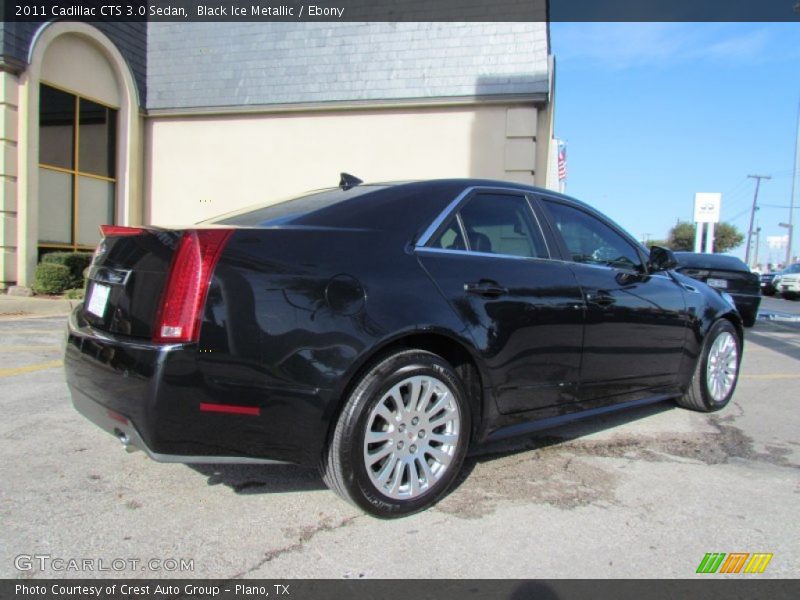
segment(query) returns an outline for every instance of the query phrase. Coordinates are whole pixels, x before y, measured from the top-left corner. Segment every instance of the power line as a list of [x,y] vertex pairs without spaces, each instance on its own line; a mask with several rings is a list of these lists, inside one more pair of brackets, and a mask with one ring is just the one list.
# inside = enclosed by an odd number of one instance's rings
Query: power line
[[750,211],[750,207],[747,207],[742,211],[738,213],[733,217],[726,219],[727,221],[732,222],[737,220],[746,214]]

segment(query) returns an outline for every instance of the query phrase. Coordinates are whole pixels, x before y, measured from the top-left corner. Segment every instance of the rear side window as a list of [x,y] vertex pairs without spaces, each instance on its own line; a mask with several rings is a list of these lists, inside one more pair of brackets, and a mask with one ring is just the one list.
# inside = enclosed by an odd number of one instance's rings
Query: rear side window
[[451,220],[449,224],[431,245],[437,248],[531,258],[545,258],[549,256],[541,231],[534,219],[526,198],[521,196],[505,194],[478,193],[467,202]]
[[641,259],[635,247],[608,225],[595,217],[579,209],[556,202],[545,200],[545,204],[557,229],[561,235],[574,262],[627,269],[643,270]]
[[451,250],[466,250],[465,244],[458,219],[454,218],[450,222],[448,226],[440,235],[432,245],[433,247]]

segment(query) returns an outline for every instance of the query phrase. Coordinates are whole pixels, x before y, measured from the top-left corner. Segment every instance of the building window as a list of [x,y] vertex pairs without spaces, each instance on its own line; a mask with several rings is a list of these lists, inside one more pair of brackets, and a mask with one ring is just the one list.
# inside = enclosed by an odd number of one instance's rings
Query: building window
[[99,225],[114,222],[117,111],[93,100],[42,83],[40,90],[39,185],[39,244],[42,249],[61,248],[92,249],[100,240]]

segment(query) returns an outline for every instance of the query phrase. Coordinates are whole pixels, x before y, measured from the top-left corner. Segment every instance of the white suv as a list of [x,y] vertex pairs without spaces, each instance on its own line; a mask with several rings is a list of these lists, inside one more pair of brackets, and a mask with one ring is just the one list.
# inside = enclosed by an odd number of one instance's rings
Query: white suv
[[786,299],[793,299],[800,296],[800,263],[795,263],[785,269],[776,276],[773,284],[778,292]]

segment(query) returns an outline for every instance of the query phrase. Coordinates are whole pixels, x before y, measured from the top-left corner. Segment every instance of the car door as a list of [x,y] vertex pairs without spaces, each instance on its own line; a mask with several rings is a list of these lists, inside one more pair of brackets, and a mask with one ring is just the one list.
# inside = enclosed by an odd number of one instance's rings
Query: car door
[[505,414],[526,411],[576,400],[583,326],[583,300],[576,279],[566,263],[551,259],[546,238],[525,193],[501,189],[475,189],[465,192],[436,229],[423,236],[416,249],[419,260],[461,319],[483,357],[491,380],[484,383],[494,388],[498,409]]
[[688,328],[688,318],[683,288],[667,273],[648,274],[643,251],[631,238],[615,225],[590,209],[558,199],[541,198],[551,225],[581,288],[586,305],[586,315],[581,373],[581,398],[587,400],[619,395],[619,401],[624,401],[644,390],[673,386],[676,382]]

